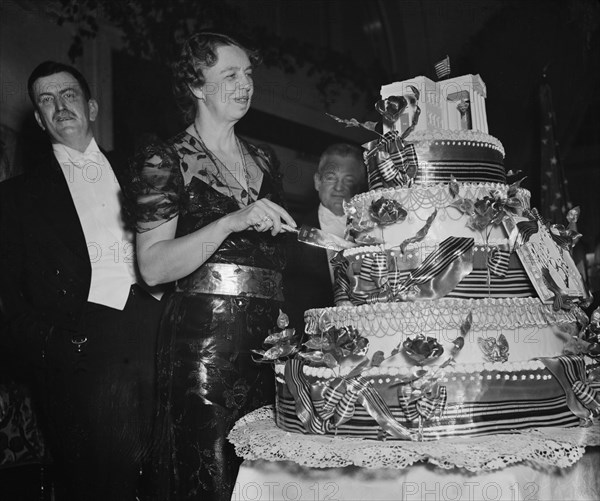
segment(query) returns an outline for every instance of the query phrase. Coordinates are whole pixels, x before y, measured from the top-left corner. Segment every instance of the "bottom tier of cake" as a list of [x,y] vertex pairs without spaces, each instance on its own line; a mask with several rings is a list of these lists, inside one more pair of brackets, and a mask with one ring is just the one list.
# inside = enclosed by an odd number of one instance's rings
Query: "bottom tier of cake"
[[275,365],[277,394],[276,409],[278,427],[290,432],[360,437],[371,439],[430,440],[454,436],[474,436],[549,426],[572,427],[584,424],[600,409],[600,382],[588,376],[599,368],[596,362],[580,356],[561,356],[532,361],[527,368],[512,370],[509,363],[503,368],[475,372],[465,368],[457,367],[436,377],[407,383],[400,378],[388,375],[354,375],[350,377],[335,376],[306,365],[299,358]]

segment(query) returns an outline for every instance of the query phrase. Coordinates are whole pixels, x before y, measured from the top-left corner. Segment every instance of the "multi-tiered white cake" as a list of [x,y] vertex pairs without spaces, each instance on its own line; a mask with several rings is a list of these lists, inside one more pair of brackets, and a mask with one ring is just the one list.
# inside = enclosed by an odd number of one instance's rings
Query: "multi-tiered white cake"
[[365,156],[369,175],[369,192],[355,196],[345,207],[348,223],[348,236],[357,246],[339,253],[335,261],[337,307],[306,311],[308,341],[300,353],[276,365],[278,427],[294,432],[359,436],[368,438],[429,439],[455,435],[474,435],[543,426],[576,426],[598,412],[600,400],[588,373],[595,367],[586,342],[574,338],[586,321],[577,304],[587,301],[586,289],[569,255],[570,231],[545,224],[530,207],[530,194],[517,183],[508,184],[503,165],[504,151],[500,142],[489,134],[485,106],[486,88],[479,76],[469,75],[435,83],[423,77],[384,86],[377,107],[384,119],[384,135],[366,146]]

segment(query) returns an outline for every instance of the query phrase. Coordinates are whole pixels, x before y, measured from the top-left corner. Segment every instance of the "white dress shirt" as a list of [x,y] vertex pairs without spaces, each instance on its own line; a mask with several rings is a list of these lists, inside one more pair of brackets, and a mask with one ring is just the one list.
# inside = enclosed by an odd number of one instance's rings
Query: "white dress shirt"
[[[346,226],[346,215],[338,216],[332,212],[321,203],[318,208],[318,215],[320,227],[325,232],[330,233],[343,238],[345,234]],[[332,285],[334,282],[334,275],[333,268],[330,261],[337,253],[334,251],[327,249],[328,263]]]
[[126,230],[122,217],[120,195],[121,189],[109,162],[100,150],[93,138],[83,154],[62,144],[53,144],[54,153],[67,182],[86,240],[91,266],[91,280],[88,301],[121,310],[127,301],[131,284],[136,283],[135,274],[133,235]]

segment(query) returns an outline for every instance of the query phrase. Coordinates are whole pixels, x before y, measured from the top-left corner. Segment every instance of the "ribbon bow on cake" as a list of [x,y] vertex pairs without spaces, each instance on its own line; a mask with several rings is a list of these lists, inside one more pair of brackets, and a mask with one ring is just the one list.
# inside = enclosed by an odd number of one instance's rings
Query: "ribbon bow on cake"
[[[370,189],[400,186],[410,186],[416,176],[418,169],[418,160],[414,145],[405,143],[404,139],[413,131],[419,119],[420,109],[417,104],[420,93],[414,86],[409,86],[413,94],[402,96],[392,96],[378,101],[375,105],[376,110],[382,115],[384,123],[391,129],[378,140],[372,141],[362,146],[367,150],[365,157],[368,168],[368,179]],[[408,109],[410,125],[401,134],[396,128],[398,118]]]

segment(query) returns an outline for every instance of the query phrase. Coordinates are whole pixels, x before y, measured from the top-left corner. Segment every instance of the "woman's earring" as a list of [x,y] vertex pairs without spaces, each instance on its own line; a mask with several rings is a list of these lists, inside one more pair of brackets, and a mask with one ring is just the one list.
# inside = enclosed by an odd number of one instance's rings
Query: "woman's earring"
[[205,101],[205,97],[204,93],[200,88],[191,86],[189,88],[191,93],[192,93],[195,98],[201,101]]

